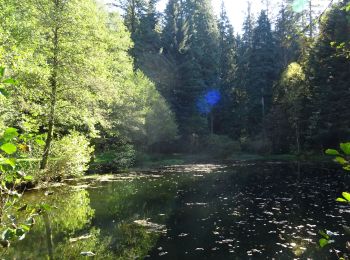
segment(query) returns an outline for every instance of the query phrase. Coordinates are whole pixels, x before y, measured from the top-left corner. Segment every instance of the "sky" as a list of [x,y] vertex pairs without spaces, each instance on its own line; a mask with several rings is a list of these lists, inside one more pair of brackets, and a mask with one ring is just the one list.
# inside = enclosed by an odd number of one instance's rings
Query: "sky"
[[[226,8],[227,13],[236,33],[242,33],[243,22],[247,13],[247,4],[248,0],[223,0]],[[265,7],[261,0],[250,0],[252,4],[252,11],[255,16]],[[273,18],[278,11],[278,5],[279,0],[270,0],[270,14]],[[319,6],[319,10],[323,10],[327,7],[331,0],[313,0],[313,3],[318,6]],[[220,14],[220,9],[222,0],[211,0],[212,2],[213,9],[216,15]],[[298,7],[307,7],[308,0],[294,0]],[[160,12],[164,10],[168,0],[160,0],[158,7]],[[110,2],[114,2],[117,0],[98,0],[99,2],[104,3]],[[333,1],[336,2],[337,0]]]
[[[247,0],[224,0],[224,3],[230,20],[236,32],[241,32],[242,26],[245,16],[247,12]],[[263,6],[260,0],[252,0],[252,11],[255,13],[259,12],[263,7]],[[221,1],[223,0],[212,0],[213,9],[217,15],[220,13]],[[164,9],[167,2],[167,0],[161,0],[159,5],[159,9],[162,10]]]

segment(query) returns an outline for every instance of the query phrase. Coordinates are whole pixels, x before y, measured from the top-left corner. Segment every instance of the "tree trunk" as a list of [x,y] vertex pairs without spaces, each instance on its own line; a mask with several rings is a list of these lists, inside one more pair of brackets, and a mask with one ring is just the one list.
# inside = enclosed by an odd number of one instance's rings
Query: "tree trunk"
[[46,232],[46,236],[48,252],[48,256],[49,260],[54,260],[53,249],[52,231],[49,218],[47,213],[45,211],[43,214],[43,218],[45,226]]
[[313,17],[312,10],[313,12],[312,8],[313,10],[312,5],[312,0],[309,0],[309,28],[310,26],[309,30],[310,28],[309,34],[310,32],[310,37],[312,40],[313,36]]
[[210,116],[210,134],[213,135],[214,133],[214,115],[213,111],[211,111]]
[[297,152],[299,156],[300,153],[300,139],[299,126],[297,122],[296,124],[296,138]]
[[[52,72],[50,80],[51,91],[50,98],[50,106],[49,117],[48,128],[47,139],[46,139],[44,151],[41,162],[40,167],[42,170],[46,169],[51,148],[53,138],[55,122],[55,117],[57,98],[57,87],[58,83],[57,82],[58,60],[59,45],[58,32],[58,27],[54,28],[53,47],[53,53],[52,68]],[[56,8],[58,8],[58,1],[54,1],[56,2]]]

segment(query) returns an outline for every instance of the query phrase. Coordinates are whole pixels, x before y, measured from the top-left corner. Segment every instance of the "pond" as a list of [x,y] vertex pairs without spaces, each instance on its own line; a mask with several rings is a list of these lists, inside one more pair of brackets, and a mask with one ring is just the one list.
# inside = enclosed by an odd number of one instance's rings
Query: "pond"
[[[337,259],[334,250],[345,252],[346,236],[343,226],[350,225],[350,208],[346,205],[334,201],[342,191],[350,190],[349,176],[337,168],[308,164],[270,162],[272,163],[251,163],[224,165],[206,164],[174,166],[148,172],[112,176],[102,176],[96,180],[88,178],[78,183],[71,181],[60,187],[28,192],[23,198],[30,203],[46,202],[54,208],[49,213],[47,218],[38,217],[35,226],[26,239],[15,243],[2,255],[6,259],[47,259],[49,254],[54,259],[86,259],[88,255],[93,259],[306,259]],[[318,247],[319,230],[331,230],[334,234],[335,243],[322,249]]]

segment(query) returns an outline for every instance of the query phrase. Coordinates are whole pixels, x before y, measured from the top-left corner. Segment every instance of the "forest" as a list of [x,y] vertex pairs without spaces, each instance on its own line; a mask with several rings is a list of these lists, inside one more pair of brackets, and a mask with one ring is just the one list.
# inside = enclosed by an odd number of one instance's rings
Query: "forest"
[[[52,202],[25,204],[20,200],[27,190],[73,179],[80,180],[84,175],[129,172],[136,168],[187,163],[216,163],[240,161],[245,158],[288,158],[307,161],[331,161],[333,155],[344,170],[349,170],[350,140],[350,0],[327,1],[303,0],[262,1],[264,8],[257,13],[253,11],[255,1],[246,1],[245,19],[242,28],[234,28],[223,0],[218,14],[214,11],[211,0],[167,0],[165,10],[159,10],[160,0],[115,0],[107,2],[94,0],[0,0],[0,232],[0,244],[6,248],[29,236],[37,215],[43,216],[42,229],[50,230],[48,220],[49,212],[54,209]],[[151,244],[161,240],[141,233],[146,242],[132,255],[123,255],[118,247],[120,259],[133,259],[150,254]],[[329,233],[321,231],[322,248],[331,241]],[[337,201],[349,203],[350,193],[345,192]],[[95,256],[97,249],[80,253],[83,257]],[[54,250],[48,239],[48,258],[53,259]],[[93,218],[93,210],[86,208],[82,215]],[[123,199],[132,201],[130,190],[125,192]],[[347,178],[338,193],[349,187]],[[147,186],[140,184],[146,195],[151,196]],[[89,196],[83,192],[81,200],[90,200]],[[116,255],[103,255],[109,259],[117,259]],[[82,220],[79,228],[92,221]],[[116,197],[106,199],[120,204]],[[189,180],[176,181],[186,186]],[[72,235],[83,235],[78,232],[66,231]],[[64,259],[76,259],[71,255],[66,255]],[[7,250],[14,259],[16,253]],[[93,236],[98,236],[100,231],[95,230]],[[102,253],[101,244],[96,245]],[[52,192],[50,187],[45,196]]]

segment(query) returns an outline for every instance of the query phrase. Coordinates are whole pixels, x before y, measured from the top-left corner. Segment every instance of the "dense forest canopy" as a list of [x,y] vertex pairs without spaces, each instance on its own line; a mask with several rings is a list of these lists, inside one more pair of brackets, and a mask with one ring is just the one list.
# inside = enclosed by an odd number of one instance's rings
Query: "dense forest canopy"
[[[226,136],[239,141],[243,149],[253,152],[272,152],[277,153],[298,152],[309,150],[321,151],[323,147],[333,146],[349,136],[346,107],[349,99],[349,94],[347,81],[349,61],[346,53],[349,40],[349,15],[346,9],[348,1],[330,2],[327,10],[317,7],[317,1],[282,1],[273,9],[280,9],[276,15],[269,11],[270,2],[266,1],[266,7],[256,18],[251,11],[251,3],[247,2],[247,13],[241,34],[237,34],[230,23],[223,1],[219,17],[214,16],[210,1],[168,1],[164,14],[156,11],[156,1],[135,1],[121,2],[125,23],[135,44],[131,52],[134,58],[136,67],[140,69],[156,83],[158,89],[169,103],[178,123],[180,140],[190,144],[191,136],[196,135],[206,138],[211,134]],[[205,97],[215,92],[218,100],[214,103]]]
[[[334,146],[350,136],[348,109],[349,99],[349,1],[331,1],[326,9],[317,8],[317,1],[298,1],[284,0],[275,5],[269,1],[264,2],[264,8],[256,17],[251,10],[253,3],[248,1],[245,20],[242,29],[233,28],[223,1],[219,15],[215,15],[210,0],[169,0],[163,13],[158,11],[158,0],[117,0],[104,7],[100,1],[58,0],[37,1],[29,0],[19,2],[10,0],[0,3],[1,28],[0,64],[5,70],[4,78],[15,79],[14,84],[2,84],[0,100],[0,131],[13,126],[21,133],[28,133],[38,137],[30,148],[32,158],[41,158],[40,168],[44,170],[51,167],[57,170],[59,166],[49,159],[59,157],[64,147],[86,147],[84,156],[87,163],[94,147],[95,158],[102,154],[121,168],[131,166],[140,152],[196,152],[214,148],[255,153],[300,153],[308,151],[320,152],[326,147]],[[79,149],[65,149],[75,154]]]

